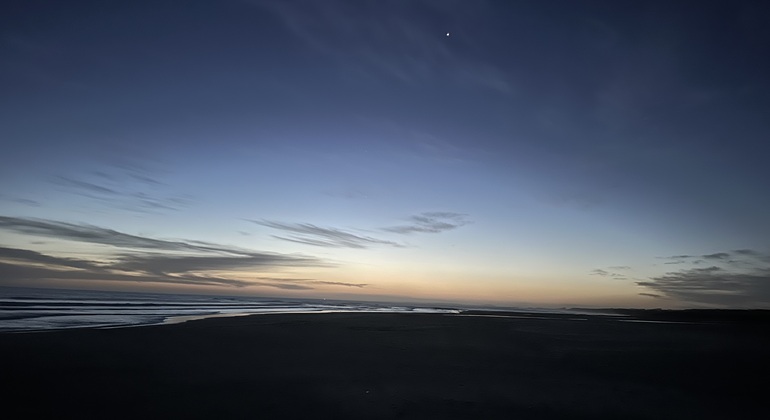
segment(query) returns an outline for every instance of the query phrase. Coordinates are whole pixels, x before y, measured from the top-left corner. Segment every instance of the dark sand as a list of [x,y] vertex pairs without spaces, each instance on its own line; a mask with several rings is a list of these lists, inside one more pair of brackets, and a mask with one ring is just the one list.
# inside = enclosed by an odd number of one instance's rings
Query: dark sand
[[339,418],[480,419],[713,419],[766,417],[770,337],[766,323],[680,324],[634,323],[589,316],[587,321],[569,320],[570,316],[538,319],[428,314],[331,314],[288,314],[209,319],[182,324],[119,329],[0,334],[4,418],[56,417],[109,418]]

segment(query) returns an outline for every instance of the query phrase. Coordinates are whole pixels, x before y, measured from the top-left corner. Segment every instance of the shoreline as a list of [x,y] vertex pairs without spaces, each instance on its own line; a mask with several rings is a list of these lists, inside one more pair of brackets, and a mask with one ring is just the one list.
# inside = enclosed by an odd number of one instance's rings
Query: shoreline
[[540,309],[536,310],[520,309],[496,310],[474,309],[424,308],[412,307],[408,310],[394,309],[378,309],[374,310],[360,309],[278,310],[256,311],[183,315],[170,315],[156,321],[125,324],[81,325],[65,327],[32,329],[0,330],[0,334],[9,333],[36,333],[88,329],[110,329],[133,328],[166,325],[174,325],[214,318],[230,318],[261,315],[346,313],[397,314],[435,314],[487,318],[504,318],[530,320],[552,320],[556,319],[576,321],[585,321],[602,319],[620,322],[660,324],[678,324],[697,325],[701,324],[748,325],[766,325],[770,328],[770,310],[760,309],[743,310],[701,309],[668,310],[648,309],[607,309],[591,310],[574,308],[555,310],[551,312]]
[[91,329],[99,330],[110,329],[133,328],[167,325],[175,325],[215,318],[233,318],[246,316],[306,314],[306,315],[332,313],[372,313],[425,314],[437,314],[456,315],[461,313],[461,310],[439,309],[420,310],[421,308],[414,308],[408,311],[400,310],[344,310],[340,309],[318,310],[293,310],[279,311],[249,312],[218,313],[187,315],[172,315],[163,317],[163,319],[157,321],[127,324],[81,325],[53,328],[30,329],[4,330],[0,329],[0,334],[11,333],[9,334],[22,333],[39,333]]

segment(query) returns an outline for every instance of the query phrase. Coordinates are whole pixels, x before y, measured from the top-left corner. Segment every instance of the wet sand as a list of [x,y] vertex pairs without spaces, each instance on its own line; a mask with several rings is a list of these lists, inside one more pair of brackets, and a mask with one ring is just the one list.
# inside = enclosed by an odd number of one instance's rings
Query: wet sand
[[646,323],[624,322],[597,316],[495,317],[434,314],[332,313],[324,314],[282,314],[208,319],[179,324],[116,329],[0,334],[3,383],[11,388],[4,394],[4,411],[13,410],[25,419],[37,415],[61,418],[156,418],[467,419],[471,418],[542,419],[715,419],[764,417],[765,385],[756,388],[746,378],[764,383],[770,372],[770,334],[766,323]]

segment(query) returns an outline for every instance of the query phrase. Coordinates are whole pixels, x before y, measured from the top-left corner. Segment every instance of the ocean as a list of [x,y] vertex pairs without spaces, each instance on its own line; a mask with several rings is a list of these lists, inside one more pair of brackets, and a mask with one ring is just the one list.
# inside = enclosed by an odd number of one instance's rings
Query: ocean
[[236,316],[253,314],[343,312],[393,312],[460,313],[455,309],[413,306],[403,306],[380,303],[322,300],[178,294],[144,293],[0,287],[0,331],[34,331],[76,328],[110,328],[184,322],[189,320],[221,316]]

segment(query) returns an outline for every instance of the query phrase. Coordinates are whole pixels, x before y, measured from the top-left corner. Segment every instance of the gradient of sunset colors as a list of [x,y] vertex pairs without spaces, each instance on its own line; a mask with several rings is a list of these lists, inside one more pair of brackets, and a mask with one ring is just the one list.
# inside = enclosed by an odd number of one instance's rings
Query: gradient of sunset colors
[[445,1],[33,1],[4,4],[0,25],[0,285],[371,300],[424,301],[515,306],[690,307],[770,307],[770,164],[770,118],[770,10],[764,2],[736,1],[709,2]]

